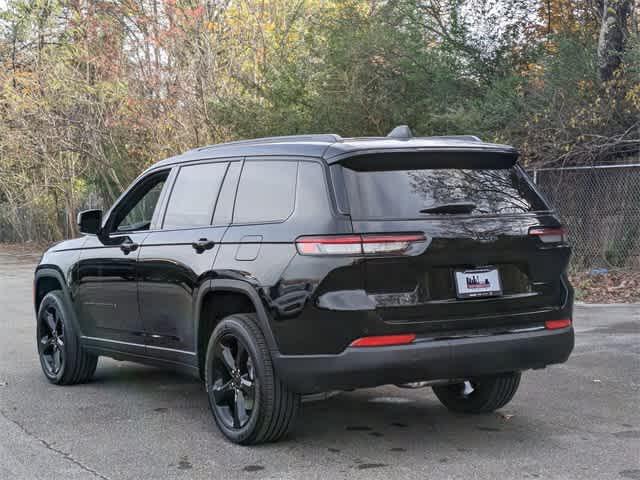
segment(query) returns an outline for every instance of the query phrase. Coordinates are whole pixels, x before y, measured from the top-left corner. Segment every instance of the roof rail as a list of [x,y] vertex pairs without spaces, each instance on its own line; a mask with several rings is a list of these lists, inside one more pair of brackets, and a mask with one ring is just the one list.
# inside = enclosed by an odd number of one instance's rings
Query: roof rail
[[336,134],[309,134],[307,135],[300,135],[280,136],[268,137],[256,139],[250,139],[234,141],[210,145],[198,148],[195,150],[200,151],[220,147],[238,145],[255,145],[273,143],[296,142],[313,142],[334,143],[343,141],[342,137]]
[[[414,137],[412,132],[410,128],[406,125],[398,125],[386,136],[392,138],[405,139],[409,139]],[[425,138],[435,139],[452,140],[468,141],[477,142],[483,142],[479,137],[472,135],[445,135],[443,136],[436,136],[422,137]]]
[[396,138],[412,138],[413,136],[411,129],[406,125],[399,125],[401,126],[396,126],[387,136],[387,137]]
[[466,141],[478,142],[482,142],[482,141],[478,136],[472,135],[446,135],[442,136],[431,136],[426,138],[437,139],[444,139]]

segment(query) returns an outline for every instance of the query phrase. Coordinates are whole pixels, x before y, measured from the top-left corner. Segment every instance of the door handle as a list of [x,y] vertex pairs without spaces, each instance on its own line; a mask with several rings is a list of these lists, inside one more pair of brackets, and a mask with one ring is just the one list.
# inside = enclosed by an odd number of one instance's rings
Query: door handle
[[203,253],[205,250],[209,250],[213,248],[215,244],[215,242],[207,239],[206,238],[202,238],[197,241],[192,243],[192,247],[196,250],[196,253]]
[[127,255],[131,252],[137,250],[138,246],[138,244],[133,242],[130,240],[124,242],[120,245],[120,249],[122,250],[125,255]]

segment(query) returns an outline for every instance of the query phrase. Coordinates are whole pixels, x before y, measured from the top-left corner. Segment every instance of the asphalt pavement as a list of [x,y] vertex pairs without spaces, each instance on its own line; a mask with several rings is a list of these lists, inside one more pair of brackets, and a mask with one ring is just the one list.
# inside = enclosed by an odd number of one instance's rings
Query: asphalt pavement
[[339,394],[327,400],[305,403],[293,433],[280,443],[253,447],[240,447],[227,442],[215,428],[201,384],[190,377],[149,367],[101,358],[94,380],[88,384],[62,388],[49,384],[42,375],[36,353],[32,299],[32,275],[38,256],[0,253],[0,479],[293,479],[495,479],[640,479],[640,306],[577,306],[575,314],[576,348],[568,363],[524,374],[520,389],[511,403],[495,414],[476,416],[454,415],[441,406],[430,389],[406,390],[391,386]]

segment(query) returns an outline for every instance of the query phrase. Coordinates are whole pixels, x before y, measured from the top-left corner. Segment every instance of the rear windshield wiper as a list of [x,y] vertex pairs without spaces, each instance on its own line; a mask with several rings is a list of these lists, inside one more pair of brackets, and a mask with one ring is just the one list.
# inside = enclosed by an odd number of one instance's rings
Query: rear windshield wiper
[[476,204],[469,202],[452,202],[450,203],[446,203],[440,204],[420,210],[420,213],[441,214],[465,214],[470,213],[477,208]]

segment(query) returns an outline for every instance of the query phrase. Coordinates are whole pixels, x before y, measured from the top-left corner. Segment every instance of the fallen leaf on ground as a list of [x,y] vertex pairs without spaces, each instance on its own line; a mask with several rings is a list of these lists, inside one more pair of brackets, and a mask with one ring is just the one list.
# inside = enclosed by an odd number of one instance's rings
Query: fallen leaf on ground
[[640,301],[640,271],[609,270],[603,273],[592,271],[580,272],[574,273],[570,275],[570,280],[576,291],[576,299],[588,303],[635,303]]

